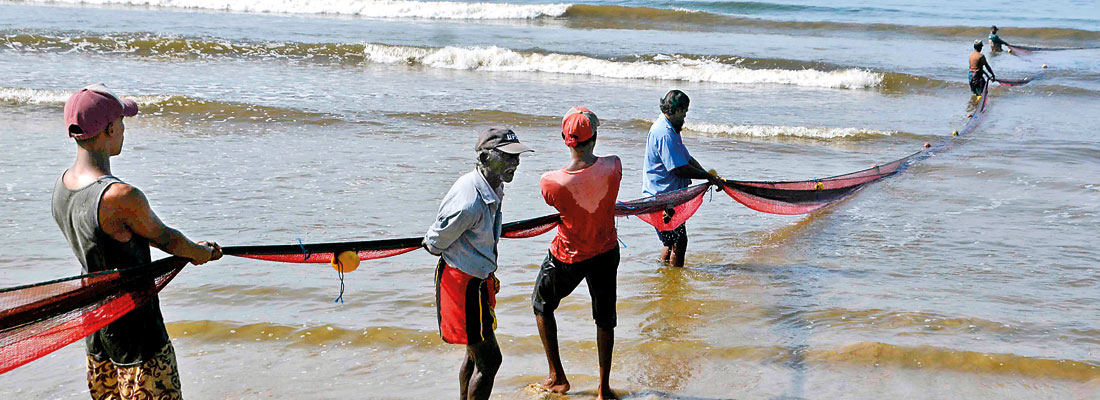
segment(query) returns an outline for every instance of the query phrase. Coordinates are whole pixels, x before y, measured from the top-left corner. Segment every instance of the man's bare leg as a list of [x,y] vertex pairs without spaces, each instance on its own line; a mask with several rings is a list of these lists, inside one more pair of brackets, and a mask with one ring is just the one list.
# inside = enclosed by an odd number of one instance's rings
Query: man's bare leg
[[662,254],[666,252],[670,253],[669,258],[669,264],[677,268],[682,268],[684,265],[687,243],[686,238],[683,238],[677,242],[674,248],[666,247]]
[[536,320],[541,339],[546,353],[549,369],[548,377],[542,386],[552,392],[565,394],[570,388],[569,383],[561,361],[558,344],[556,320],[552,312],[545,315],[536,315]]
[[469,376],[466,394],[466,400],[486,400],[490,397],[494,383],[496,374],[502,362],[501,352],[494,336],[490,335],[485,341],[474,345],[467,345],[467,358],[472,360],[473,367]]
[[475,368],[474,361],[471,354],[472,353],[471,346],[467,346],[467,352],[460,371],[459,381],[460,385],[460,400],[466,400],[469,391],[468,390],[470,381]]
[[597,328],[597,341],[600,376],[600,383],[597,392],[597,399],[618,399],[617,395],[610,389],[609,382],[609,378],[612,362],[612,357],[614,342],[614,333],[613,328],[609,329]]
[[673,248],[669,247],[662,247],[662,249],[659,261],[663,263],[668,264],[670,261],[670,257],[674,252]]

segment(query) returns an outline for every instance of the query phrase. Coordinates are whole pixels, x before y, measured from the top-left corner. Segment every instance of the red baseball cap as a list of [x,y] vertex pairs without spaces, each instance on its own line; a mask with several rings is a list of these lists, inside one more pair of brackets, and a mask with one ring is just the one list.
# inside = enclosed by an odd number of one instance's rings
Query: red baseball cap
[[586,141],[593,137],[599,124],[597,116],[591,111],[584,107],[577,106],[572,108],[565,116],[562,121],[562,132],[565,143],[568,147],[576,147],[578,144]]
[[[138,113],[138,104],[132,99],[128,98],[122,99],[115,95],[103,83],[97,83],[86,87],[72,94],[65,104],[64,110],[65,122],[70,137],[79,140],[87,139],[96,136],[110,123],[121,117],[132,117]],[[78,133],[74,132],[73,126],[79,128]]]

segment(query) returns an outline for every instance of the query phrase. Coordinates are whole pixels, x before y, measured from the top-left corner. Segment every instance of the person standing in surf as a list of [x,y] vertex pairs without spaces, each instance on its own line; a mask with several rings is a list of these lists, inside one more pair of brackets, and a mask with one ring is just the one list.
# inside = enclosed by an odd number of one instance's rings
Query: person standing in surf
[[615,205],[622,176],[622,162],[614,155],[599,157],[594,154],[599,122],[595,114],[583,107],[574,107],[564,117],[562,123],[562,137],[570,152],[570,161],[564,168],[543,174],[540,180],[541,192],[546,203],[559,211],[561,220],[546,257],[542,264],[533,290],[532,301],[536,321],[549,365],[549,373],[543,387],[557,393],[566,393],[570,386],[560,358],[554,312],[562,299],[572,293],[582,280],[586,280],[592,300],[592,311],[597,329],[597,346],[600,381],[596,397],[600,399],[617,399],[609,384],[616,319],[616,274],[620,259],[615,222]]
[[991,27],[991,31],[988,38],[990,43],[992,52],[998,52],[1002,51],[1004,46],[1010,46],[1010,44],[1002,40],[997,34],[998,29],[995,25]]
[[489,399],[502,356],[494,332],[497,323],[494,310],[500,283],[494,274],[497,268],[497,247],[502,231],[501,205],[503,196],[504,183],[511,182],[520,162],[520,153],[534,151],[520,143],[515,133],[508,128],[490,128],[480,134],[476,145],[477,161],[475,169],[459,178],[444,197],[438,211],[436,220],[426,233],[422,245],[430,253],[440,257],[436,270],[435,279],[437,318],[442,339],[449,344],[466,344],[466,356],[460,370],[459,383],[461,399]]
[[[139,110],[134,100],[119,98],[100,83],[82,89],[71,95],[64,107],[64,115],[69,137],[75,139],[77,147],[76,160],[55,183],[52,198],[52,215],[81,264],[84,274],[133,267],[151,262],[150,245],[174,255],[189,259],[197,266],[222,256],[220,246],[212,242],[193,242],[178,231],[165,225],[153,211],[143,192],[112,175],[110,158],[121,153],[125,128],[122,118],[135,116]],[[87,377],[92,399],[181,399],[181,388],[174,350],[165,328],[158,300],[155,294],[149,301],[105,327],[86,337]]]
[[[680,90],[671,90],[660,101],[661,116],[653,123],[649,131],[645,151],[643,169],[643,192],[650,196],[681,189],[688,187],[693,179],[706,179],[720,188],[725,185],[719,178],[707,172],[690,154],[682,142],[681,133],[689,108],[690,98]],[[688,241],[685,224],[667,231],[657,231],[657,235],[662,244],[661,261],[676,267],[683,267]],[[673,209],[667,209],[664,216],[666,222],[671,219],[674,213]]]
[[995,74],[985,57],[981,52],[983,46],[981,40],[975,40],[973,46],[974,50],[969,56],[969,72],[968,79],[971,91],[976,96],[980,96],[988,82],[985,78],[985,70],[988,70],[989,80],[996,81]]

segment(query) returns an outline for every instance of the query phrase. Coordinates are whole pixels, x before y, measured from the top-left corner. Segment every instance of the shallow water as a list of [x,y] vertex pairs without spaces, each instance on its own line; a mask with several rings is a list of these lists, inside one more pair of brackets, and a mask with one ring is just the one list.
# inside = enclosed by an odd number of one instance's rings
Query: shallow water
[[[552,213],[539,197],[537,178],[568,159],[556,131],[560,115],[574,105],[588,105],[603,121],[597,154],[617,154],[625,161],[621,201],[639,197],[644,134],[664,92],[678,87],[693,97],[684,142],[702,164],[736,180],[807,179],[849,172],[898,158],[948,137],[965,123],[967,98],[962,60],[991,15],[944,10],[943,4],[809,7],[762,3],[645,2],[628,9],[569,7],[559,13],[513,19],[469,19],[463,4],[429,6],[438,19],[314,15],[325,10],[297,8],[298,15],[216,11],[197,9],[0,4],[0,147],[8,149],[0,160],[0,287],[73,275],[80,269],[49,215],[50,190],[75,153],[62,128],[62,103],[73,89],[98,80],[140,101],[143,113],[127,122],[126,149],[113,163],[114,174],[146,191],[161,219],[196,239],[233,245],[380,239],[422,235],[450,184],[473,166],[471,147],[478,127],[507,124],[538,152],[524,159],[503,203],[506,221]],[[804,217],[759,214],[715,193],[688,223],[691,238],[686,268],[677,270],[659,265],[653,229],[636,219],[618,219],[622,249],[613,387],[630,398],[1100,398],[1099,252],[1095,245],[1100,218],[1098,49],[989,57],[999,76],[1022,77],[1048,66],[1045,77],[1027,86],[994,88],[987,117],[978,130],[902,174],[869,187],[842,204]],[[178,356],[185,393],[191,398],[436,398],[453,396],[463,349],[440,342],[434,314],[431,255],[416,252],[366,263],[346,278],[345,304],[333,304],[339,288],[336,273],[324,265],[279,264],[232,258],[184,270],[160,296]],[[539,398],[529,387],[547,371],[528,297],[551,236],[501,242],[498,336],[505,356],[494,394],[499,398]],[[81,346],[77,343],[0,377],[0,399],[86,397]],[[1033,45],[1086,46],[1095,42],[1098,17],[1071,4],[1007,16],[1002,37]],[[593,397],[597,382],[595,334],[584,286],[562,303],[558,316],[565,365],[578,398]]]

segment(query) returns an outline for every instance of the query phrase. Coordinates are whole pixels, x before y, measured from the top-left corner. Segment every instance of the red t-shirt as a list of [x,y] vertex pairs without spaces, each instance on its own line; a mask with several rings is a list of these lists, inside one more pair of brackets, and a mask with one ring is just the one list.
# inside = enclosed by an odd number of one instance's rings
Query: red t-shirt
[[614,209],[622,176],[622,164],[618,157],[612,155],[598,158],[594,164],[584,169],[576,171],[557,170],[544,173],[540,180],[541,192],[547,204],[557,209],[561,216],[561,223],[550,247],[550,252],[562,262],[571,263],[579,262],[613,249],[617,244]]

